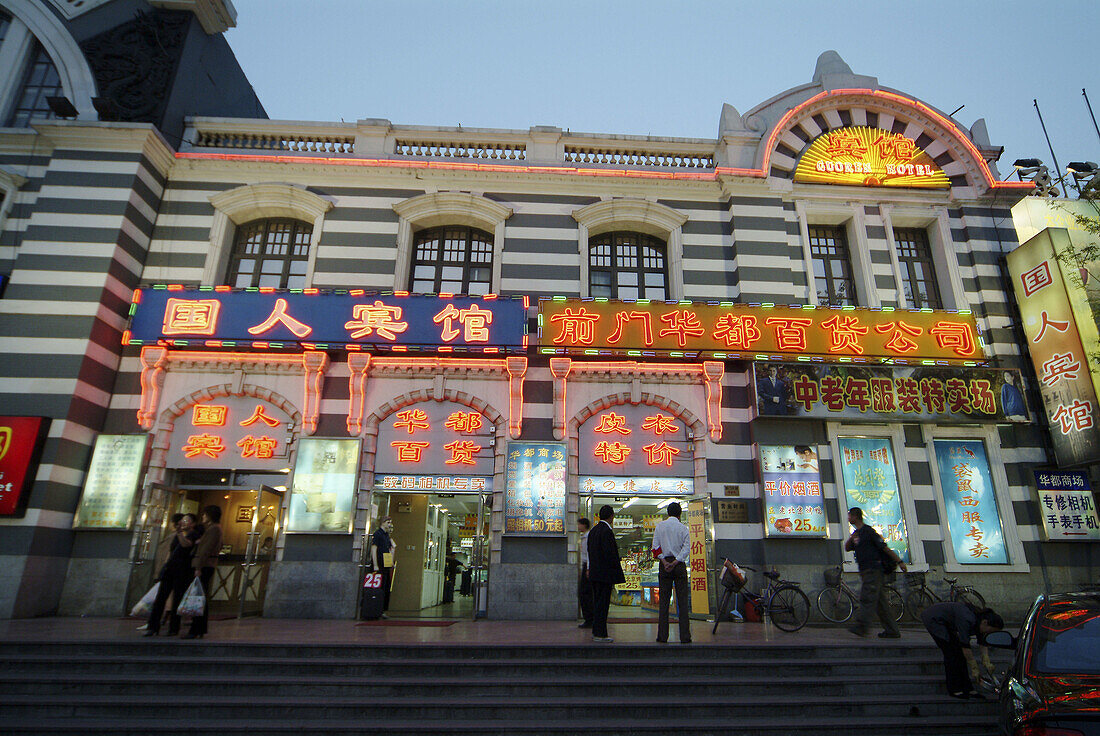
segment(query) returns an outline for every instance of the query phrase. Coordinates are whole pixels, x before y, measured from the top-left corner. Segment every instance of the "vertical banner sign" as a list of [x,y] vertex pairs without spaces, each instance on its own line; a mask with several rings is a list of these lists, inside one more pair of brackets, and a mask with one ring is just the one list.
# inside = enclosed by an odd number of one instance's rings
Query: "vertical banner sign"
[[1100,517],[1098,513],[1096,500],[1085,472],[1048,471],[1034,471],[1037,487],[1044,532],[1047,541],[1100,541]]
[[864,522],[875,528],[906,564],[911,560],[905,520],[901,505],[898,479],[890,440],[886,438],[838,437],[839,459],[847,507],[860,507],[863,512]]
[[565,513],[566,475],[565,445],[557,443],[509,443],[506,469],[505,520],[504,534],[520,536],[560,536],[565,533],[564,518]]
[[145,455],[147,434],[134,435],[99,435],[96,440],[80,503],[74,516],[73,527],[80,529],[109,529],[124,530],[130,527],[133,508]]
[[1100,412],[1096,390],[1089,371],[1090,357],[1084,349],[1067,290],[1063,267],[1056,254],[1066,252],[1071,246],[1067,230],[1049,227],[1006,255],[1027,344],[1036,373],[1058,465],[1069,466],[1100,460]]
[[765,533],[767,537],[825,537],[827,528],[816,448],[811,446],[759,446],[760,471],[764,489]]
[[287,525],[287,532],[338,533],[350,533],[352,529],[359,474],[360,441],[356,439],[312,438],[300,438],[298,444]]
[[956,561],[965,564],[1008,564],[1008,557],[986,450],[982,440],[934,440],[934,446],[950,536]]
[[42,417],[0,417],[0,516],[16,516],[22,514],[34,479],[41,450],[47,435],[50,419]]
[[692,612],[698,614],[708,614],[710,610],[707,567],[706,522],[706,506],[710,499],[702,498],[689,500],[687,506],[687,516],[690,546],[690,583],[691,589],[690,600]]

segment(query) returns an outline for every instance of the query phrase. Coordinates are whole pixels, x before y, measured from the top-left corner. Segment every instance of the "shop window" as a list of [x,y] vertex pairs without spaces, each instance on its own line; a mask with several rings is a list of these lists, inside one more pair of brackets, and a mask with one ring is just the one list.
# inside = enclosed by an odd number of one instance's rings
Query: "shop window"
[[933,258],[926,231],[919,229],[895,229],[894,234],[905,297],[909,306],[913,308],[925,308],[942,309],[943,305],[936,280]]
[[589,248],[589,296],[630,300],[641,299],[666,300],[669,294],[668,273],[665,243],[651,236],[632,232],[610,232],[591,238]]
[[65,95],[57,69],[46,51],[39,43],[35,42],[33,50],[7,123],[8,127],[28,127],[32,119],[54,118],[45,98]]
[[283,288],[304,288],[307,284],[307,274],[313,227],[309,223],[288,219],[266,219],[249,222],[238,227],[233,250],[230,259],[226,282],[235,288],[260,287]]
[[835,306],[857,306],[857,300],[850,254],[847,238],[843,227],[811,226],[808,231],[816,292],[819,304]]
[[494,246],[494,236],[484,231],[470,227],[441,227],[420,232],[415,235],[410,288],[413,293],[448,293],[470,295],[483,295],[491,292]]

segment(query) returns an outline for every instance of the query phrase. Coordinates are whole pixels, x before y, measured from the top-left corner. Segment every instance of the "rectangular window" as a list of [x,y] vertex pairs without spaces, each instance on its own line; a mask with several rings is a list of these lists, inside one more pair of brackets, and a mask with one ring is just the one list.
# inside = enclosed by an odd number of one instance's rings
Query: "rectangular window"
[[494,244],[492,235],[474,228],[462,227],[448,227],[430,230],[418,233],[414,243],[414,248],[410,290],[415,293],[449,293],[481,296],[490,293]]
[[918,229],[895,229],[894,233],[905,296],[910,307],[939,309],[943,308],[942,302],[936,280],[933,260],[926,231]]
[[814,279],[819,305],[849,306],[858,305],[853,279],[851,261],[844,227],[810,226],[809,236]]

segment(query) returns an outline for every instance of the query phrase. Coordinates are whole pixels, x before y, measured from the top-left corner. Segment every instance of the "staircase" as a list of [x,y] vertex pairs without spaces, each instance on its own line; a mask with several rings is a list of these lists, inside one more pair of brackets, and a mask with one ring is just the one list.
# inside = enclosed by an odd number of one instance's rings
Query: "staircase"
[[7,641],[0,643],[0,730],[7,734],[47,735],[257,734],[401,736],[438,733],[632,736],[636,734],[754,735],[858,733],[862,736],[995,734],[992,702],[958,701],[944,695],[939,650],[912,642],[848,642],[827,646],[769,644],[729,645],[627,644],[595,645],[334,645],[140,640],[128,641]]

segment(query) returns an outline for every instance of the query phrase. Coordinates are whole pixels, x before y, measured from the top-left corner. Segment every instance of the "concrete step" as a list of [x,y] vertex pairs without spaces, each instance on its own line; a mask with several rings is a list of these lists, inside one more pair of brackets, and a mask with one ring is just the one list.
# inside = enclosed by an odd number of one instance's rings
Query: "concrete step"
[[[317,721],[358,719],[361,723],[382,724],[395,720],[433,721],[438,724],[507,718],[524,720],[579,721],[593,718],[596,713],[627,714],[633,718],[669,721],[689,714],[694,719],[756,719],[787,714],[793,719],[848,719],[861,722],[884,718],[906,718],[914,707],[928,717],[964,714],[993,716],[995,703],[959,701],[944,695],[924,693],[919,694],[862,696],[819,696],[808,699],[795,699],[788,693],[747,698],[732,694],[693,694],[689,704],[666,702],[658,698],[611,698],[597,691],[577,689],[577,693],[567,698],[521,697],[485,697],[474,699],[446,697],[411,698],[407,697],[377,698],[368,690],[353,698],[278,697],[264,698],[245,693],[204,698],[201,703],[202,717],[221,722],[257,718]],[[0,704],[0,722],[41,718],[70,718],[163,719],[165,723],[184,722],[195,714],[196,703],[139,696],[72,696],[60,699],[51,695],[6,696]],[[604,716],[604,722],[616,720]]]

